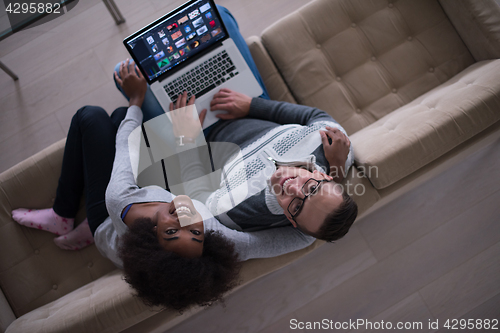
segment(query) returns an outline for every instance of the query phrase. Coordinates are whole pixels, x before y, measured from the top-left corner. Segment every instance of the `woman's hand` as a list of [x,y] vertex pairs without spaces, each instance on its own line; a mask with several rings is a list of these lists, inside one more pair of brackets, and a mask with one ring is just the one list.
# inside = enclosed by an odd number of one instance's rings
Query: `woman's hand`
[[344,133],[338,129],[327,126],[325,131],[320,131],[320,135],[322,140],[325,156],[328,161],[330,165],[330,174],[336,182],[340,182],[344,177],[345,169],[344,171],[346,161],[349,153],[350,141]]
[[174,108],[174,104],[170,102],[170,113],[172,120],[174,131],[174,135],[177,137],[184,136],[186,141],[194,141],[201,132],[207,109],[203,109],[199,115],[199,119],[193,116],[195,98],[194,94],[187,103],[187,91],[179,95]]
[[129,106],[136,105],[141,107],[147,90],[147,83],[145,79],[140,71],[133,61],[129,63],[129,58],[127,60],[121,63],[119,70],[119,75],[114,71],[115,78],[118,83],[122,88],[124,92],[129,98]]
[[227,114],[222,113],[216,115],[216,117],[224,120],[241,118],[247,116],[249,112],[252,98],[248,96],[241,93],[236,92],[226,88],[222,88],[221,90],[214,95],[210,105],[211,110],[220,110],[227,111]]

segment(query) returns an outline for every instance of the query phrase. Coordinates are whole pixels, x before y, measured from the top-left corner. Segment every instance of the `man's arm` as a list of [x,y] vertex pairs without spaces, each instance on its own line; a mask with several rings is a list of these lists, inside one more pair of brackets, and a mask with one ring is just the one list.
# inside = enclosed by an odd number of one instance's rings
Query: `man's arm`
[[282,125],[287,124],[292,124],[309,125],[318,121],[336,121],[325,112],[316,108],[284,102],[275,101],[259,98],[251,98],[243,94],[224,88],[215,94],[210,106],[212,110],[220,110],[227,111],[227,114],[219,114],[215,116],[221,119],[234,119],[241,118],[246,116],[261,119],[268,120]]
[[[316,108],[284,102],[272,101],[259,98],[251,98],[243,94],[232,91],[224,88],[214,95],[211,105],[211,110],[222,110],[227,111],[227,114],[218,114],[217,117],[224,119],[234,119],[241,118],[246,116],[268,120],[281,124],[298,124],[307,126],[319,121],[337,122],[325,112]],[[329,163],[330,167],[330,174],[336,182],[340,182],[343,178],[345,174],[346,163],[350,149],[350,141],[339,124],[338,128],[326,126],[326,130],[318,132],[320,133],[325,156]]]

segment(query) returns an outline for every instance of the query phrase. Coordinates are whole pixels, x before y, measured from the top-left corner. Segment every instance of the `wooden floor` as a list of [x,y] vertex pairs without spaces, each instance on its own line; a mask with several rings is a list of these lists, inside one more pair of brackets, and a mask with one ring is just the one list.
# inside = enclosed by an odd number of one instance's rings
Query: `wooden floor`
[[[126,19],[126,24],[116,26],[102,1],[98,0],[80,0],[74,9],[54,20],[39,26],[15,34],[0,42],[0,60],[20,77],[19,81],[15,82],[0,69],[0,173],[53,143],[65,137],[73,114],[83,105],[100,105],[110,113],[117,107],[127,105],[126,101],[116,88],[112,79],[113,70],[115,65],[129,56],[122,43],[124,38],[186,1],[184,0],[114,0]],[[217,0],[216,3],[224,6],[230,10],[238,22],[243,36],[260,35],[263,30],[278,19],[308,3],[311,0]],[[5,17],[0,16],[0,30],[5,24]]]
[[[425,328],[416,332],[431,332],[427,322],[439,320],[441,326],[447,318],[500,319],[500,243],[500,142],[491,145],[477,152],[467,160],[360,220],[346,237],[337,243],[324,245],[306,257],[245,287],[228,297],[225,309],[219,305],[211,307],[171,330],[177,332],[290,332],[290,320],[306,321],[363,319],[373,321],[422,322]],[[72,116],[77,109],[86,104],[100,105],[110,112],[116,107],[125,105],[125,100],[114,86],[111,76],[114,65],[128,56],[121,39],[185,1],[181,0],[115,0],[128,22],[124,25],[116,26],[100,0],[80,0],[76,8],[56,20],[12,36],[0,43],[0,60],[17,73],[21,79],[14,83],[4,72],[0,73],[0,173],[65,136]],[[262,30],[281,17],[305,4],[309,0],[219,0],[218,3],[230,9],[238,21],[243,36],[260,35]]]

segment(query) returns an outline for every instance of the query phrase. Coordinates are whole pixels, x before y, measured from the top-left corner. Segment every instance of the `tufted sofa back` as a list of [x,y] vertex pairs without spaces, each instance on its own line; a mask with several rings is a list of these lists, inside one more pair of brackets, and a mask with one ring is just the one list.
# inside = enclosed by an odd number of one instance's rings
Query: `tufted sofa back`
[[448,80],[472,64],[474,60],[441,7],[437,0],[400,0],[396,1],[378,0],[317,0],[286,17],[264,31],[262,41],[298,103],[317,107],[326,111],[342,124],[349,134],[356,132]]

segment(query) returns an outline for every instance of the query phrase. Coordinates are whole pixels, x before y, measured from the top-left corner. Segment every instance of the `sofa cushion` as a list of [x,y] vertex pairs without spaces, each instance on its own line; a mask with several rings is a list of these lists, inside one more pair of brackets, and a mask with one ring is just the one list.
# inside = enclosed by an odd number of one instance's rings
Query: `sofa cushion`
[[[0,286],[15,315],[19,316],[50,302],[90,282],[115,269],[114,265],[109,260],[102,257],[94,245],[88,247],[80,251],[64,251],[55,246],[53,234],[39,230],[21,226],[11,219],[11,210],[22,207],[33,208],[47,208],[52,206],[56,191],[61,168],[65,140],[63,139],[10,169],[0,174],[0,254]],[[76,218],[77,223],[84,219],[84,210],[82,206]]]
[[[177,312],[169,310],[160,311],[158,307],[150,308],[143,304],[141,300],[133,295],[133,291],[123,279],[121,270],[116,270],[54,301],[24,315],[12,323],[5,333],[25,332],[40,333],[55,333],[118,332],[133,326],[135,331],[141,332],[146,330],[141,329],[141,322],[155,316],[161,316],[161,322],[166,323],[179,316]],[[241,271],[238,288],[258,278],[285,266],[312,251],[325,242],[317,240],[307,248],[273,258],[248,260],[244,264]],[[197,311],[188,311],[183,314],[183,320]]]
[[328,112],[351,134],[372,123],[449,79],[473,63],[473,58],[436,0],[401,0],[397,1],[377,0],[372,1],[332,0],[317,0],[280,20],[263,32],[262,41],[298,103],[317,107]]
[[[151,309],[144,305],[139,298],[133,297],[130,287],[122,278],[122,272],[118,270],[114,271],[48,304],[26,314],[18,319],[8,327],[7,332],[37,332],[41,333],[64,332],[118,332],[155,314],[159,309]],[[165,313],[173,318],[175,313]]]
[[354,148],[356,166],[363,171],[377,189],[385,188],[415,171],[500,120],[500,60],[491,60],[476,63],[445,83],[437,87],[413,101],[354,134],[350,137]]

